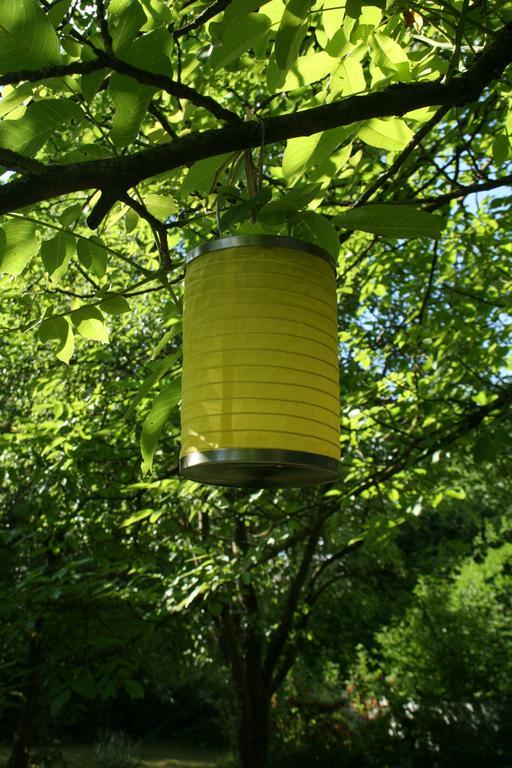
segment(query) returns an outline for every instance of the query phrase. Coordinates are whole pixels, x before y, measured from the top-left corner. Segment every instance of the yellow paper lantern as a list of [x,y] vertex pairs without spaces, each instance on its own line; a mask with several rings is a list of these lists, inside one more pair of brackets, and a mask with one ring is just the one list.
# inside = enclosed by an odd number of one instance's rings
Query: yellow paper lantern
[[329,254],[317,246],[286,237],[252,235],[225,238],[207,243],[187,256],[185,284],[182,403],[182,446],[180,466],[183,477],[209,484],[260,487],[303,486],[335,481],[339,471],[339,376],[335,271]]

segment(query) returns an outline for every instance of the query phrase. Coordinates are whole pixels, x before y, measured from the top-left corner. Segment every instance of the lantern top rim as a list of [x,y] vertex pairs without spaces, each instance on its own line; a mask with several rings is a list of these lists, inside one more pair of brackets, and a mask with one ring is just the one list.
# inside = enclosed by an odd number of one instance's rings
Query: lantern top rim
[[239,248],[255,246],[285,248],[299,251],[316,256],[329,263],[335,270],[336,266],[336,260],[331,254],[320,246],[305,241],[290,237],[277,235],[235,235],[211,240],[197,247],[185,256],[185,264],[187,265],[194,260],[205,254],[233,248]]

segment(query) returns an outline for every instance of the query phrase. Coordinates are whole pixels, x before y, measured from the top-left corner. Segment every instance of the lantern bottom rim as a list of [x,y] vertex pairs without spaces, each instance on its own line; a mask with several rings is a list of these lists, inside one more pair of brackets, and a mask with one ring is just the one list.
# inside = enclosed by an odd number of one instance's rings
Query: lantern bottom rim
[[180,461],[180,472],[183,477],[201,483],[224,486],[260,488],[301,487],[336,482],[340,479],[339,462],[331,457],[305,452],[270,449],[219,449],[203,452],[196,451],[183,456]]

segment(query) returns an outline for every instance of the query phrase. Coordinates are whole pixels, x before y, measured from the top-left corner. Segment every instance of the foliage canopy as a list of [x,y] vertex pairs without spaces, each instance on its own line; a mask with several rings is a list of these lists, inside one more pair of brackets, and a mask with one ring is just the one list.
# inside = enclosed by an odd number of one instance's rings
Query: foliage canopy
[[[2,580],[7,598],[3,606],[2,695],[21,690],[23,702],[11,768],[19,768],[31,738],[25,730],[27,707],[39,704],[55,716],[77,697],[144,694],[138,677],[149,676],[151,638],[163,625],[177,653],[186,646],[205,664],[222,658],[231,677],[242,768],[265,767],[271,701],[307,644],[314,609],[335,586],[346,596],[361,577],[379,589],[381,572],[400,567],[395,536],[423,516],[464,501],[470,488],[465,473],[450,472],[453,461],[487,470],[506,447],[509,434],[510,376],[510,243],[512,3],[463,0],[345,0],[222,0],[169,3],[158,0],[73,1],[0,0],[0,214],[1,487]],[[177,473],[183,253],[216,234],[285,233],[322,245],[337,258],[342,396],[342,483],[317,492],[227,493],[180,482]],[[79,638],[77,608],[85,605],[91,613],[85,650]],[[413,611],[398,629],[406,647],[418,616]],[[115,664],[121,641],[142,649]],[[103,622],[114,606],[120,631]],[[439,595],[435,580],[421,588]]]

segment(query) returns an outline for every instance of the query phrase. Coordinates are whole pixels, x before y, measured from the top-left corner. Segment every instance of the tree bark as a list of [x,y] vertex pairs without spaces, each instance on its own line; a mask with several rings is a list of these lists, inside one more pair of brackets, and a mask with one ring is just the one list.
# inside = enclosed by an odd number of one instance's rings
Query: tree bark
[[24,692],[24,699],[21,705],[20,713],[11,751],[7,764],[7,768],[28,768],[30,751],[33,742],[36,707],[39,688],[39,669],[42,651],[42,645],[38,635],[34,633],[29,642],[28,667],[29,673]]
[[261,685],[260,690],[248,691],[248,700],[240,706],[237,739],[239,766],[243,768],[267,768],[268,764],[270,735],[270,697]]

